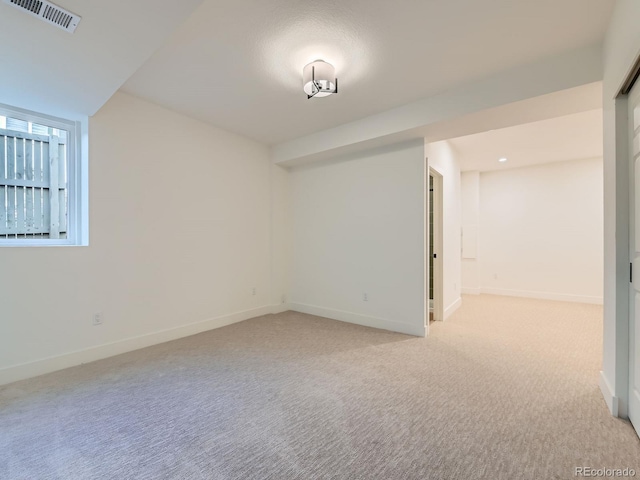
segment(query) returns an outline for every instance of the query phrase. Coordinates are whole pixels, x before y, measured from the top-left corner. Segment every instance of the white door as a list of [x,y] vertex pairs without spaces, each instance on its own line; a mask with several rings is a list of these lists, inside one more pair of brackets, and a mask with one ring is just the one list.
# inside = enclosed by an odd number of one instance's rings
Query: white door
[[629,395],[628,416],[640,436],[640,304],[640,81],[638,81],[630,93],[628,99],[628,106],[631,144],[630,148],[633,172],[631,189],[632,201],[630,206],[631,212],[631,245],[633,265],[632,299],[631,303],[632,311],[630,316],[629,335]]

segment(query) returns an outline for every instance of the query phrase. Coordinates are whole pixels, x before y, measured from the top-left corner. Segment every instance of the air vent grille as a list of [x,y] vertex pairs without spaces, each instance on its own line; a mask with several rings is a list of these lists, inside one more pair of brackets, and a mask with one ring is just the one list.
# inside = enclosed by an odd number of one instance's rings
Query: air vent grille
[[11,3],[22,8],[29,10],[30,12],[38,14],[42,6],[42,2],[38,0],[11,0],[10,4]]
[[46,0],[4,0],[4,2],[17,8],[24,12],[37,17],[44,21],[67,31],[73,33],[81,19],[81,17],[63,9],[52,3]]
[[60,10],[47,5],[42,17],[58,25],[62,26],[66,29],[70,23],[72,19],[72,15],[66,13]]

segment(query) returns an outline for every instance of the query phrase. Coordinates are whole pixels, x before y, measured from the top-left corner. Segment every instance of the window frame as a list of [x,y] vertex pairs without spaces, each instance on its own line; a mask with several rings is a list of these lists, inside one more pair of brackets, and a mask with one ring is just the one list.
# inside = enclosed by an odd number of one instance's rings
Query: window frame
[[68,139],[67,149],[68,199],[67,238],[63,239],[35,238],[0,238],[0,248],[13,247],[77,246],[88,246],[88,121],[87,117],[71,120],[15,107],[0,103],[0,115],[34,123],[45,125],[49,127],[67,131]]

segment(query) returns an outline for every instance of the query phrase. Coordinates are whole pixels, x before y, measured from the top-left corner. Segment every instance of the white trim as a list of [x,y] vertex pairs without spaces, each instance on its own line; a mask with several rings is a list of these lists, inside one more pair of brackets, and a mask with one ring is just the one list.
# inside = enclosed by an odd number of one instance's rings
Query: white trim
[[444,316],[444,320],[448,319],[454,312],[462,306],[462,298],[458,296],[458,299],[453,302],[450,306],[445,309]]
[[273,314],[277,314],[285,312],[291,310],[290,305],[287,303],[282,303],[280,304],[275,304],[271,305],[270,311],[269,313]]
[[508,289],[486,288],[481,288],[479,293],[486,294],[530,298],[571,302],[603,305],[603,297],[568,294],[546,292],[514,290]]
[[614,395],[613,390],[610,385],[603,371],[601,371],[600,374],[599,386],[607,406],[609,410],[613,416],[618,417],[620,412],[619,411],[619,403],[618,398]]
[[114,342],[41,359],[0,369],[0,385],[37,376],[90,362],[193,335],[268,314],[278,312],[282,308],[287,309],[285,305],[270,305],[234,313],[144,335],[132,337]]
[[331,319],[364,326],[374,328],[392,331],[409,335],[425,337],[425,326],[422,320],[417,321],[415,325],[354,313],[311,305],[296,303],[289,303],[290,310],[323,317]]
[[479,295],[482,293],[482,289],[478,287],[469,288],[463,287],[462,286],[461,292],[462,294],[475,295]]
[[425,336],[429,335],[430,325],[430,317],[432,309],[429,298],[430,283],[429,258],[429,170],[429,166],[428,157],[425,157],[423,164],[423,172],[422,176],[423,186],[422,185],[423,197],[422,205],[423,213],[423,290],[424,294],[423,298],[424,308],[424,324]]
[[[443,174],[435,167],[429,165],[428,174],[433,177],[434,195],[434,251],[439,257],[434,260],[434,310],[434,321],[444,321],[447,317],[444,306],[444,259],[445,247],[443,238],[444,226],[443,220],[444,216],[443,209],[444,201],[443,194],[444,190],[443,183]],[[426,221],[428,231],[429,219],[429,212],[427,212]],[[426,266],[428,267],[428,249]],[[428,245],[429,237],[426,237]],[[427,191],[429,185],[427,180]]]
[[67,190],[68,194],[67,239],[31,239],[27,238],[15,239],[0,239],[0,247],[88,246],[88,117],[82,117],[78,120],[73,120],[57,117],[4,104],[0,104],[0,115],[9,117],[24,121],[37,123],[68,132],[67,133],[67,165],[68,173]]

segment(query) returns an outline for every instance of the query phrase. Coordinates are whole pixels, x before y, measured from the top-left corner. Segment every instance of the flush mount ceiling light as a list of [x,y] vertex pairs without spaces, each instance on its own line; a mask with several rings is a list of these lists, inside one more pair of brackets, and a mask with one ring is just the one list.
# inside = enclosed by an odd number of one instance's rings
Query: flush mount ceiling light
[[507,162],[508,159],[505,157],[501,157],[503,158],[499,158],[498,161],[498,162],[502,163]]
[[320,59],[306,65],[303,70],[303,87],[308,99],[315,97],[325,97],[338,92],[338,83],[334,67],[330,64]]

